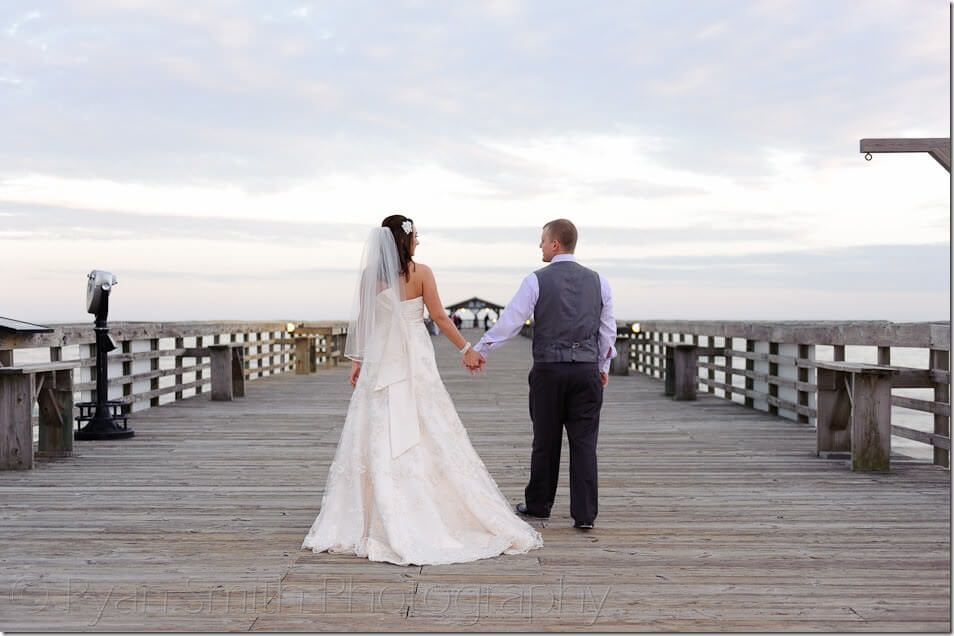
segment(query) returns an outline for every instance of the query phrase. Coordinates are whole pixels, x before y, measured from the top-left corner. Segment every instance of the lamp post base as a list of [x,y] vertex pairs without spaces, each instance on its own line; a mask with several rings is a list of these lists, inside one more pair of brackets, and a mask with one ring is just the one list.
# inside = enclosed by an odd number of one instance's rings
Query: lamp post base
[[[88,422],[74,433],[74,440],[103,440],[128,438],[134,436],[134,430],[128,428],[126,415],[122,414],[122,402],[115,401],[102,404],[95,402],[78,403],[81,413],[77,420]],[[112,411],[112,415],[103,413],[106,409]],[[95,408],[95,415],[90,414]]]
[[98,426],[92,423],[76,431],[74,435],[74,440],[101,440],[120,439],[133,437],[135,433],[133,430],[120,428],[110,421],[107,425],[102,425]]

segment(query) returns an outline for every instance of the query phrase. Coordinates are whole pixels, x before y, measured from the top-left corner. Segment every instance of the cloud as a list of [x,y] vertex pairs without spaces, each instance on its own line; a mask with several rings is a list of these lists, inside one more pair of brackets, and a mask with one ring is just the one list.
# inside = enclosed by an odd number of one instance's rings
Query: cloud
[[743,253],[735,255],[699,255],[674,258],[643,258],[603,260],[595,259],[592,265],[606,275],[640,279],[649,284],[681,287],[740,288],[766,288],[780,290],[807,290],[827,292],[877,291],[881,293],[902,292],[929,292],[942,295],[950,289],[950,243],[921,245],[882,245],[819,250],[796,250],[784,252]]
[[[489,260],[503,268],[487,293],[505,296],[515,275],[536,265],[536,227],[564,215],[582,227],[581,255],[618,269],[636,298],[640,277],[666,285],[733,285],[732,293],[766,296],[771,285],[803,285],[792,272],[805,268],[810,278],[848,273],[900,290],[900,283],[865,246],[938,244],[949,237],[949,177],[927,156],[880,155],[866,164],[856,150],[862,136],[941,136],[949,127],[949,5],[941,2],[689,2],[537,3],[492,1],[449,5],[432,1],[286,3],[91,0],[52,5],[6,2],[0,8],[0,100],[4,101],[0,169],[0,250],[31,269],[86,266],[89,245],[106,235],[116,263],[129,270],[166,274],[228,267],[235,280],[333,266],[335,257],[347,260],[362,232],[391,210],[405,210],[423,227],[427,259],[449,272],[451,289],[467,296],[483,281],[466,274]],[[942,282],[906,267],[913,252],[889,257],[890,263],[933,291]],[[177,240],[190,246],[170,266],[141,264],[146,253],[175,250]],[[864,300],[839,292],[875,312],[885,305],[875,282]],[[839,301],[807,291],[800,301],[835,308]],[[268,257],[238,258],[256,242]],[[757,254],[757,269],[731,258]],[[806,263],[770,255],[799,253]],[[826,257],[840,267],[813,269]]]
[[316,246],[325,241],[345,241],[359,243],[367,237],[369,225],[353,223],[310,223],[275,220],[265,223],[258,219],[209,217],[169,214],[134,214],[111,211],[98,211],[47,206],[0,204],[0,216],[5,217],[0,234],[0,241],[9,233],[54,240],[83,238],[107,242],[129,240],[159,240],[171,242],[182,238],[201,239],[211,243],[242,241]]
[[[580,225],[579,258],[610,277],[630,278],[654,285],[710,285],[720,287],[768,287],[784,289],[912,291],[943,291],[949,287],[950,244],[876,245],[821,249],[797,248],[758,250],[759,244],[799,245],[800,233],[790,228],[672,227],[640,227]],[[170,250],[186,241],[209,245],[236,245],[324,251],[320,264],[304,267],[288,267],[296,258],[244,273],[216,267],[201,274],[191,270],[188,276],[228,277],[233,279],[264,280],[286,276],[317,275],[330,270],[352,272],[370,225],[344,222],[304,222],[169,215],[102,212],[49,207],[0,205],[3,220],[0,242],[15,240],[73,241],[100,242],[108,253],[121,243],[152,244]],[[539,257],[540,226],[429,226],[420,222],[423,258],[441,271],[467,272],[479,270],[517,277],[527,273]],[[158,278],[185,276],[175,261],[140,270]],[[505,255],[522,254],[509,260]]]
[[[612,133],[617,126],[639,126],[665,138],[685,138],[659,151],[669,161],[719,172],[727,170],[759,172],[759,158],[746,152],[771,138],[775,145],[830,149],[840,140],[903,129],[946,125],[947,56],[930,56],[947,49],[946,6],[927,2],[914,5],[805,2],[788,7],[783,21],[746,2],[697,3],[693,17],[653,2],[616,3],[597,8],[555,3],[549,11],[510,2],[445,9],[433,3],[375,5],[370,13],[360,3],[290,4],[261,13],[257,5],[171,2],[89,3],[63,7],[20,25],[29,8],[7,10],[7,23],[16,33],[8,75],[41,88],[44,99],[12,104],[9,130],[39,130],[56,121],[50,136],[5,135],[8,157],[64,169],[63,152],[86,159],[73,170],[94,168],[100,177],[123,178],[134,170],[173,180],[200,172],[221,178],[250,178],[252,172],[274,179],[326,169],[325,151],[341,156],[342,143],[328,145],[337,135],[356,145],[367,162],[399,150],[414,162],[428,156],[433,138],[499,138]],[[48,52],[15,46],[28,36],[51,47]],[[725,161],[728,138],[736,159]],[[372,122],[392,122],[383,129]]]

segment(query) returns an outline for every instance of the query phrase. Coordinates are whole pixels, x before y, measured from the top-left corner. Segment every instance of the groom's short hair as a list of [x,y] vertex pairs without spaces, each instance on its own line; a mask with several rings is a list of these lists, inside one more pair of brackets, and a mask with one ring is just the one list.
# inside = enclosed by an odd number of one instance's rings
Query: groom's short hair
[[556,219],[544,225],[544,231],[548,232],[551,238],[559,241],[564,251],[571,253],[574,252],[577,241],[578,235],[577,229],[573,223],[566,219]]

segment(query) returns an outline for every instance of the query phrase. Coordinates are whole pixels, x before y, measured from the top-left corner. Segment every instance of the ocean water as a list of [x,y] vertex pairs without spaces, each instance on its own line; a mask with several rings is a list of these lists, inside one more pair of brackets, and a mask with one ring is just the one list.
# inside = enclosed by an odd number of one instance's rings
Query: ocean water
[[[896,406],[892,410],[892,424],[927,432],[934,432],[934,415]],[[891,350],[891,365],[924,369],[929,368],[928,350],[922,349],[896,347]],[[892,435],[892,452],[919,460],[933,462],[933,449],[928,445]],[[42,363],[49,360],[49,348],[19,349],[14,351],[14,364]],[[877,347],[859,346],[847,346],[845,357],[847,361],[877,363]],[[894,389],[892,394],[928,400],[933,399],[933,389]],[[833,360],[833,346],[816,346],[815,355],[817,360]],[[78,359],[80,355],[79,345],[63,347],[62,356],[64,360]],[[160,358],[160,369],[174,369],[174,357]],[[171,386],[175,383],[174,375],[160,378],[160,388]],[[160,349],[173,348],[175,342],[171,339],[160,339]],[[174,394],[170,393],[160,397],[160,405],[174,400]],[[744,387],[744,378],[735,375],[732,384]],[[194,374],[183,374],[183,382],[194,381]],[[194,346],[194,339],[187,338],[184,346]],[[194,390],[184,392],[184,398],[194,394]],[[76,381],[88,381],[93,378],[77,378]],[[81,395],[76,393],[73,400],[80,401]],[[38,431],[34,426],[34,439],[38,439]],[[111,391],[110,398],[119,397]],[[736,401],[741,401],[741,396],[737,396]]]

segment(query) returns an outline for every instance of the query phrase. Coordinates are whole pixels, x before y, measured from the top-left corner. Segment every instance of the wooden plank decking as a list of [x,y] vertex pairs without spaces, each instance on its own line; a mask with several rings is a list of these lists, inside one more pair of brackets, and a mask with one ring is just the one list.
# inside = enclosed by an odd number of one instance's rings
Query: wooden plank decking
[[[298,550],[315,516],[350,394],[345,366],[308,376],[279,376],[249,383],[246,399],[212,403],[207,395],[146,411],[130,418],[137,437],[119,442],[76,442],[74,458],[40,462],[34,471],[0,473],[0,631],[232,631],[552,630],[637,631],[950,631],[950,472],[926,464],[895,462],[891,474],[852,474],[843,462],[815,458],[813,429],[706,396],[691,404],[664,399],[660,382],[640,377],[614,377],[607,391],[599,444],[601,504],[596,530],[585,534],[570,527],[564,453],[564,477],[551,521],[540,523],[546,546],[529,554],[449,566],[402,567]],[[473,379],[456,367],[458,358],[444,339],[435,339],[442,371],[474,444],[507,497],[520,502],[528,468],[530,433],[525,407],[529,343],[518,338],[491,357],[487,375]]]

